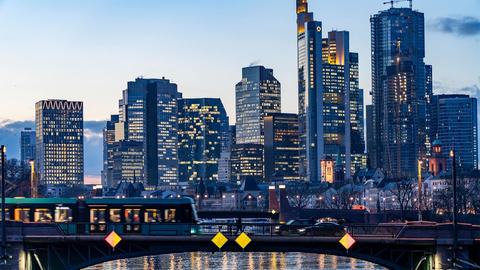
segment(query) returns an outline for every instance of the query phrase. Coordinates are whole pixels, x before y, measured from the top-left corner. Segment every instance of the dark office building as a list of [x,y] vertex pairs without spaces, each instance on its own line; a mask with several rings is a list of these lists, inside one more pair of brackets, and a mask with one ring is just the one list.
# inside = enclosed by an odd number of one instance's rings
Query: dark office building
[[183,98],[178,101],[178,137],[179,147],[178,151],[179,161],[179,178],[180,182],[214,181],[218,180],[219,161],[222,150],[226,143],[225,138],[228,132],[228,119],[223,105],[220,99],[216,98]]
[[367,158],[368,168],[375,168],[374,165],[376,162],[375,157],[376,159],[375,152],[371,149],[374,149],[375,145],[374,137],[373,133],[374,133],[373,112],[374,108],[373,105],[366,105],[366,130]]
[[144,165],[144,148],[142,142],[132,141],[120,141],[118,142],[114,142],[111,147],[112,151],[112,166],[111,173],[112,175],[110,187],[117,187],[120,182],[138,182],[143,183],[145,182]]
[[264,119],[265,124],[264,143],[265,182],[292,180],[299,180],[299,152],[298,119],[297,114],[278,113],[267,115]]
[[[473,170],[478,168],[478,125],[477,99],[466,95],[434,95],[432,99],[431,120],[431,137],[441,141],[442,145],[441,156],[448,156],[450,150],[455,149],[457,160],[457,166],[461,172],[469,173]],[[451,170],[451,159],[447,159],[447,171]]]
[[246,177],[250,177],[254,179],[258,182],[263,181],[264,173],[264,156],[263,145],[259,144],[237,144],[232,147],[231,158],[231,167],[232,181],[243,181]]
[[35,160],[35,131],[30,128],[25,128],[25,129],[21,131],[20,141],[21,151],[20,155],[22,163],[27,164],[32,160]]
[[392,8],[371,16],[372,86],[374,144],[371,150],[375,156],[373,167],[383,168],[387,176],[393,178],[416,177],[418,160],[426,158],[425,142],[426,138],[426,90],[426,70],[424,62],[425,52],[425,41],[424,14],[408,8]]
[[43,100],[36,103],[35,108],[36,112],[35,116],[36,130],[36,166],[40,185],[65,185],[69,187],[83,185],[84,177],[84,157],[83,124],[83,103],[78,101],[56,100]]

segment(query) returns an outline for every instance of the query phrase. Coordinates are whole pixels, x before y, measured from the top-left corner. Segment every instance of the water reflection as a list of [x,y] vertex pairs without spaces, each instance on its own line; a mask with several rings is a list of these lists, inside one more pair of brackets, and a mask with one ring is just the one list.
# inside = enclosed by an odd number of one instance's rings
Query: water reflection
[[116,270],[120,269],[139,270],[167,269],[174,270],[215,270],[219,269],[226,270],[236,269],[253,270],[297,270],[320,269],[364,269],[369,270],[386,269],[371,263],[351,258],[331,256],[320,254],[296,253],[228,253],[218,252],[213,254],[209,253],[194,252],[192,253],[185,253],[143,257],[138,258],[126,259],[108,262],[87,268],[87,270]]

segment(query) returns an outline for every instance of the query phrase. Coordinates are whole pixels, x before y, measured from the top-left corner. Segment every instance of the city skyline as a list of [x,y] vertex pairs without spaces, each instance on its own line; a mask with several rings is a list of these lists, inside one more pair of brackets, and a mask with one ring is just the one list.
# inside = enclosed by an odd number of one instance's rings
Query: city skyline
[[[265,0],[226,4],[209,1],[200,4],[189,1],[179,4],[146,2],[142,7],[126,5],[116,6],[106,18],[97,18],[95,14],[113,6],[112,2],[95,3],[91,2],[52,6],[48,1],[41,4],[5,1],[0,4],[1,21],[0,32],[4,33],[6,42],[0,45],[0,55],[9,65],[0,65],[0,73],[5,76],[1,81],[0,88],[7,99],[13,100],[0,108],[0,127],[5,120],[33,120],[35,102],[42,99],[55,98],[85,101],[85,120],[104,120],[114,113],[119,92],[124,89],[124,82],[137,76],[154,77],[168,76],[179,85],[179,90],[189,97],[207,96],[220,97],[225,106],[231,122],[235,119],[234,86],[239,79],[238,70],[251,63],[273,67],[282,86],[283,112],[297,112],[297,103],[291,97],[297,95],[295,64],[295,40],[292,36],[295,30],[293,9],[295,1],[277,1]],[[433,65],[434,93],[465,93],[479,97],[479,75],[475,65],[480,60],[474,49],[478,45],[480,29],[476,14],[471,12],[480,6],[479,1],[467,1],[448,7],[448,1],[437,1],[435,7],[417,0],[413,6],[426,14],[426,62]],[[365,89],[365,104],[370,104],[370,58],[369,17],[379,11],[388,8],[379,1],[363,5],[349,1],[341,1],[353,8],[341,10],[351,20],[344,20],[335,15],[337,10],[334,4],[313,0],[310,4],[310,10],[316,14],[316,19],[323,21],[325,32],[334,29],[350,31],[351,49],[359,52],[360,64],[360,87]],[[120,21],[125,12],[140,13],[146,8],[166,12],[172,8],[184,10],[186,19],[178,24],[169,15],[161,19],[134,20],[138,15],[132,14],[132,20]],[[188,40],[176,34],[172,36],[169,29],[189,25],[194,21],[199,28],[198,33],[192,33]],[[448,51],[448,44],[454,41],[459,51],[455,54],[438,54]],[[258,40],[255,47],[239,41],[249,32],[248,38]],[[207,9],[205,19],[193,14],[196,8]],[[37,40],[36,44],[22,42],[23,38],[33,35]],[[55,19],[37,21],[42,16],[47,16],[55,11]],[[255,19],[268,10],[270,20]],[[271,30],[266,36],[262,30],[254,24],[259,24]],[[15,20],[18,14],[30,15],[22,21]],[[461,58],[462,69],[452,67],[450,63],[458,63]],[[209,61],[213,64],[202,71],[198,68]],[[235,15],[239,9],[248,17]],[[233,32],[236,36],[227,40],[220,37],[231,36]],[[213,74],[225,74],[220,78],[213,78]],[[17,52],[14,59],[11,51],[14,47]],[[63,20],[64,24],[58,25],[56,20]],[[209,15],[218,14],[214,21]],[[31,23],[39,23],[36,27],[31,28]],[[218,35],[211,35],[210,31],[217,31]],[[76,78],[76,84],[67,83]],[[105,51],[112,44],[114,49]],[[164,37],[172,37],[166,43]],[[223,20],[222,25],[218,24],[217,20]],[[185,65],[188,58],[190,66]]]

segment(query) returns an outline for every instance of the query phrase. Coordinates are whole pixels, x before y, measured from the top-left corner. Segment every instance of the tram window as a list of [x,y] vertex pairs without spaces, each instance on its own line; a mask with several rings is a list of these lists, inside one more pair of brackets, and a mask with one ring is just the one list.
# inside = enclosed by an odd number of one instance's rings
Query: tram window
[[71,222],[72,220],[72,210],[68,207],[56,207],[55,212],[55,222]]
[[[8,208],[7,207],[5,212],[6,216],[6,220],[10,220],[10,213]],[[1,216],[2,211],[0,208],[0,222],[2,219],[2,214]]]
[[16,208],[14,211],[14,217],[15,221],[26,222],[30,222],[30,209],[28,208]]
[[102,223],[106,223],[105,219],[106,213],[106,209],[90,209],[90,223],[95,223],[97,224]]
[[148,223],[162,222],[161,211],[157,209],[147,209],[144,214],[144,221]]
[[125,221],[128,223],[140,223],[140,209],[125,209]]
[[176,209],[165,209],[164,212],[164,216],[165,218],[164,217],[165,222],[176,222]]
[[52,222],[53,219],[52,214],[50,209],[40,208],[36,208],[34,214],[34,222],[38,222],[45,223]]
[[113,222],[117,223],[121,222],[121,209],[110,209],[110,221]]

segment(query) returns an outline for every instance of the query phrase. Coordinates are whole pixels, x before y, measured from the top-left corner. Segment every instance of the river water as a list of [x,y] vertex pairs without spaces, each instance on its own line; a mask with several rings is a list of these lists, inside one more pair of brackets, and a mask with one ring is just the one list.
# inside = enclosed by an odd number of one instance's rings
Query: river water
[[194,252],[192,253],[185,253],[143,257],[113,261],[86,268],[86,270],[116,270],[120,269],[137,270],[150,270],[157,269],[180,270],[215,270],[219,269],[226,270],[295,270],[324,269],[369,269],[373,270],[385,268],[379,266],[371,263],[351,258],[333,256],[320,254],[296,253],[232,253],[222,252],[210,253]]

